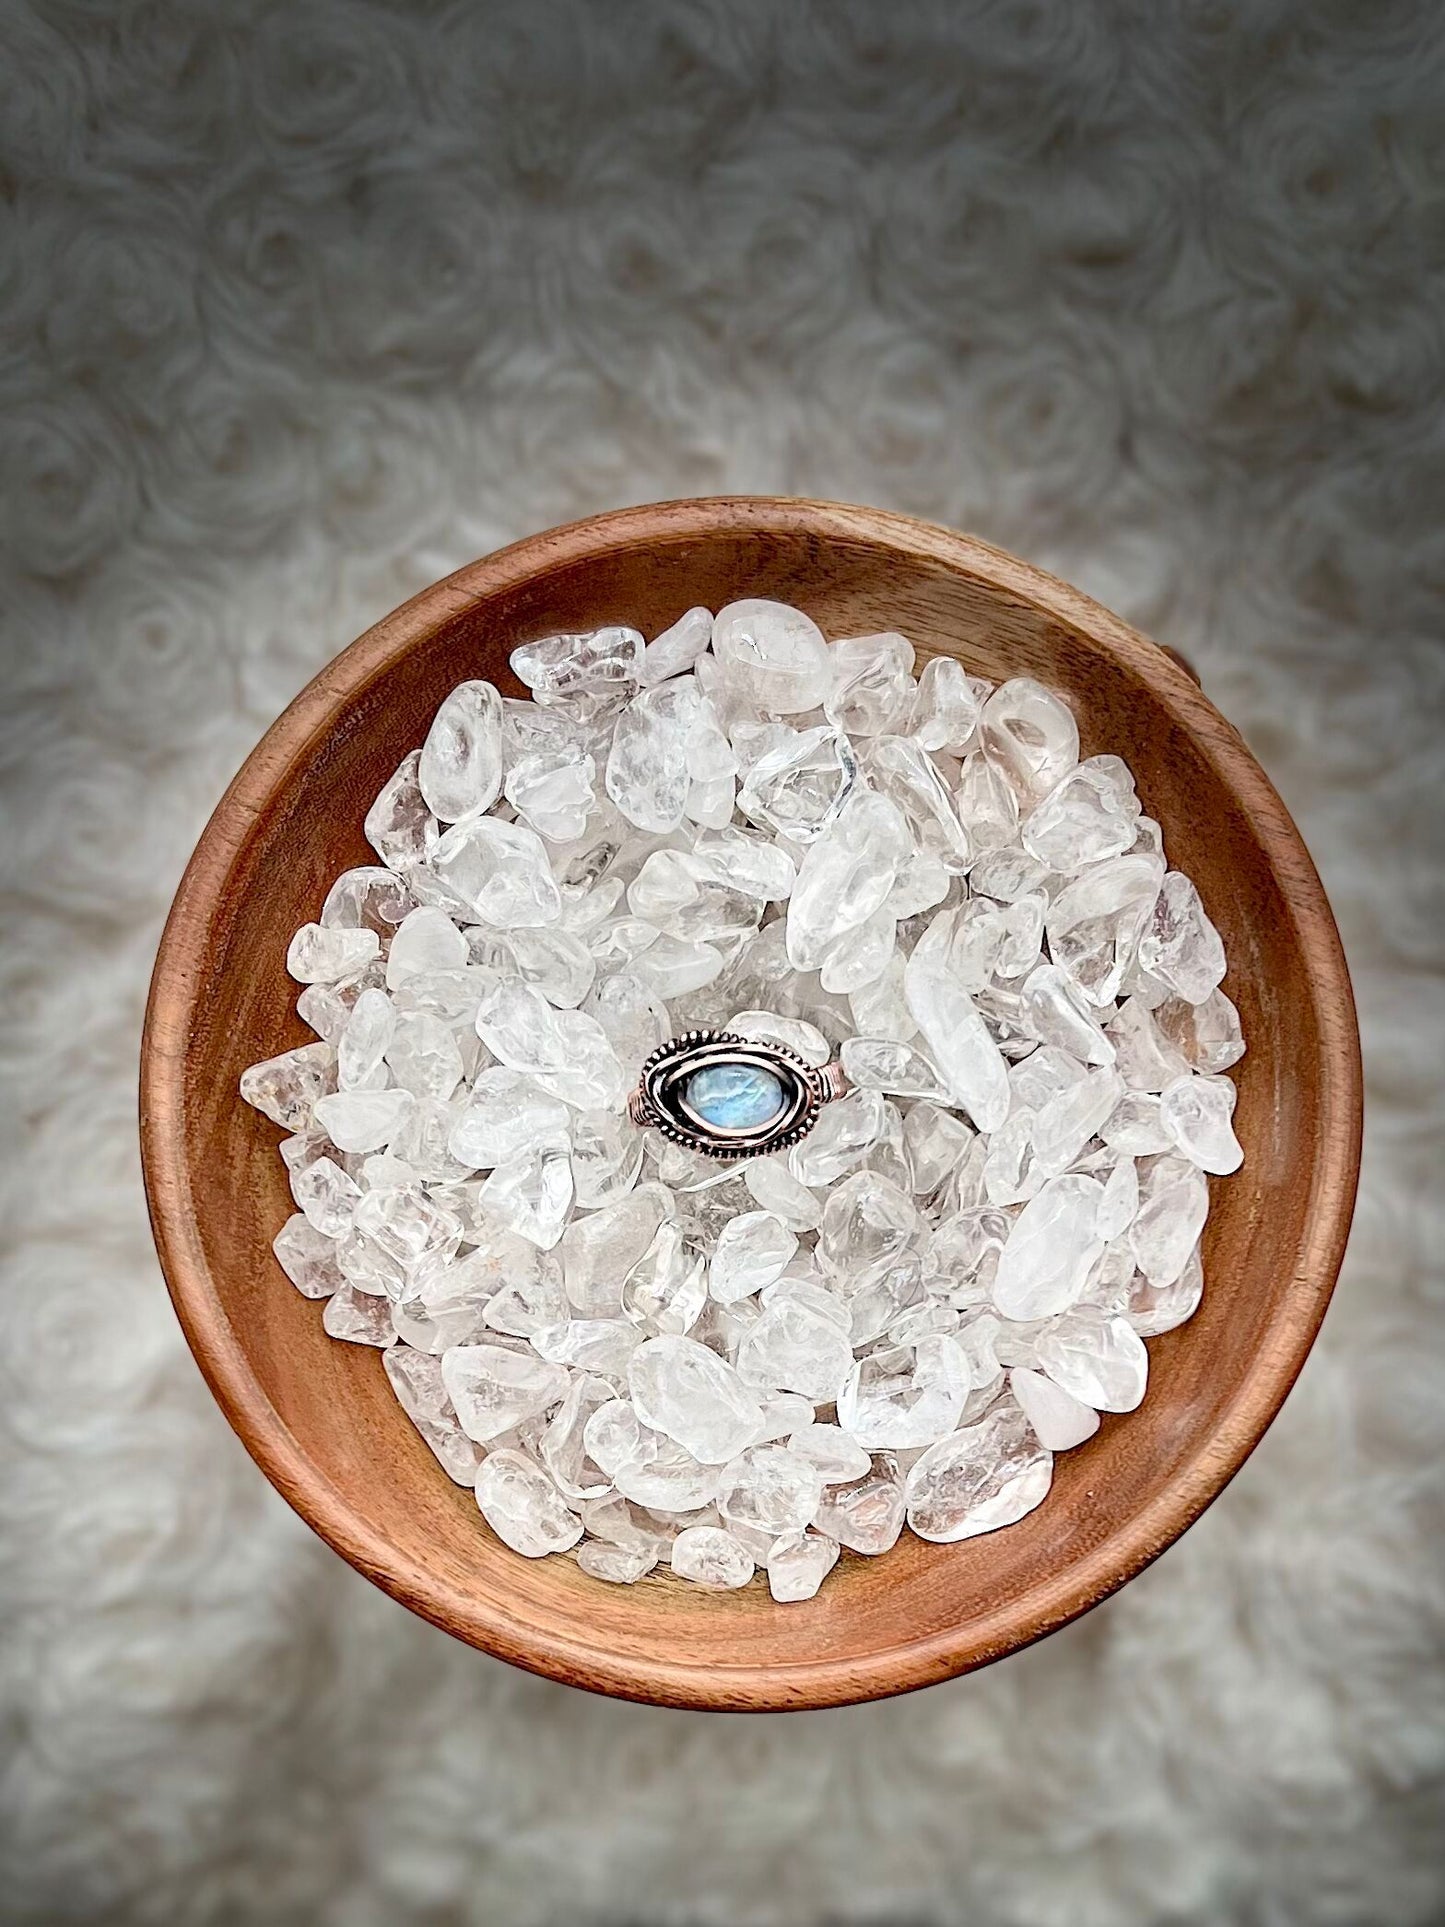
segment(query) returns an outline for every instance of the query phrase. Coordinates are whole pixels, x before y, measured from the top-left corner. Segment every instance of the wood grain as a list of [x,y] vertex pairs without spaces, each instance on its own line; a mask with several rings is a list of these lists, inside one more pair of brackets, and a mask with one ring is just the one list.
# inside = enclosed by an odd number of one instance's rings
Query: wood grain
[[[1168,654],[1074,589],[975,539],[882,511],[779,498],[716,498],[629,509],[542,534],[474,564],[405,604],[328,665],[266,735],[224,796],[183,877],[156,963],[142,1053],[142,1145],[152,1221],[169,1288],[192,1349],[225,1414],[273,1484],[335,1549],[404,1604],[488,1653],[583,1687],[668,1705],[740,1710],[833,1706],[924,1686],[1006,1655],[1097,1603],[1168,1546],[1221,1490],[1262,1435],[1300,1369],[1323,1315],[1345,1245],[1358,1171],[1361,1089],[1355,1012],[1337,932],[1313,865],[1281,801],[1239,737]],[[738,1594],[708,1594],[659,1575],[630,1590],[592,1583],[567,1560],[525,1561],[492,1538],[469,1495],[448,1483],[393,1401],[375,1351],[333,1342],[272,1260],[269,1240],[292,1209],[272,1127],[237,1099],[243,1067],[306,1039],[282,964],[290,932],[315,915],[330,878],[370,856],[360,831],[365,808],[456,681],[480,675],[519,695],[506,656],[519,640],[624,619],[653,634],[697,602],[716,607],[743,595],[771,595],[802,605],[834,636],[892,627],[992,678],[1027,673],[1063,691],[1079,716],[1084,750],[1125,756],[1176,865],[1194,877],[1223,936],[1250,1052],[1236,1071],[1244,1171],[1213,1186],[1203,1308],[1188,1325],[1154,1342],[1146,1403],[1059,1461],[1050,1500],[1017,1527],[951,1548],[906,1538],[881,1561],[846,1556],[815,1602],[776,1607],[758,1583]]]

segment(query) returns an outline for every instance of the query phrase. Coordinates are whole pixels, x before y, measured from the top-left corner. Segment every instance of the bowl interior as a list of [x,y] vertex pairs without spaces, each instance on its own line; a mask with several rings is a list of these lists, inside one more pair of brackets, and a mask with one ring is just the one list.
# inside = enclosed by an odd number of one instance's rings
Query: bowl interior
[[[982,545],[899,518],[798,503],[729,502],[625,512],[521,544],[424,593],[333,663],[266,737],[217,812],[183,885],[159,961],[146,1045],[145,1144],[153,1214],[171,1289],[201,1365],[245,1442],[300,1513],[367,1574],[450,1631],[500,1655],[577,1683],[667,1703],[743,1707],[831,1704],[921,1685],[999,1656],[1095,1602],[1165,1546],[1217,1492],[1263,1431],[1304,1357],[1333,1282],[1353,1192],[1357,1097],[1349,988],[1319,883],[1281,805],[1233,732],[1161,652],[1073,591]],[[506,658],[518,640],[623,619],[654,633],[696,602],[716,608],[741,595],[771,595],[800,604],[833,636],[891,627],[993,679],[1027,673],[1063,691],[1078,715],[1084,753],[1115,751],[1128,760],[1174,864],[1194,877],[1225,942],[1249,1052],[1235,1071],[1244,1170],[1213,1185],[1203,1307],[1186,1327],[1151,1342],[1151,1382],[1144,1405],[1058,1460],[1049,1500],[1016,1527],[951,1548],[908,1536],[882,1561],[845,1556],[815,1602],[775,1607],[760,1580],[741,1594],[709,1594],[658,1574],[634,1588],[603,1587],[560,1558],[528,1562],[494,1540],[468,1493],[450,1484],[393,1401],[376,1351],[334,1342],[273,1261],[269,1241],[292,1209],[273,1126],[239,1101],[236,1082],[247,1064],[308,1040],[283,963],[288,940],[342,868],[373,860],[360,827],[368,805],[456,681],[481,675],[520,695]]]

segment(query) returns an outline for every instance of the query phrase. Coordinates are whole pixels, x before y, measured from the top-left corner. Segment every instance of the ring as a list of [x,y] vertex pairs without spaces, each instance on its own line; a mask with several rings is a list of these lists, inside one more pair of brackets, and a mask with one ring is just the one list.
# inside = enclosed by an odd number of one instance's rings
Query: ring
[[714,1158],[729,1159],[757,1156],[794,1145],[810,1130],[822,1105],[843,1095],[851,1086],[840,1064],[836,1060],[815,1068],[787,1047],[712,1030],[692,1030],[665,1043],[645,1061],[638,1084],[628,1099],[628,1113],[636,1125],[655,1128],[672,1141]]

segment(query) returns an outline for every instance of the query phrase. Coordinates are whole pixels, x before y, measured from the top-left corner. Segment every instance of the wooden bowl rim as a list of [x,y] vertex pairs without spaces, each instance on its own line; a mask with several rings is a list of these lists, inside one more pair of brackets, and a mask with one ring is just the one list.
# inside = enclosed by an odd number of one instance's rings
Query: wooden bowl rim
[[[693,1709],[772,1710],[838,1706],[920,1688],[1001,1658],[1055,1630],[1109,1596],[1168,1547],[1225,1487],[1262,1436],[1299,1373],[1325,1312],[1346,1245],[1359,1171],[1363,1086],[1354,1000],[1338,931],[1313,863],[1282,800],[1239,736],[1168,651],[1068,584],[980,539],[895,512],[796,497],[733,496],[684,499],[602,513],[521,540],[424,589],[342,651],[297,696],[249,756],[218,804],[186,868],[159,945],[142,1037],[140,1133],[145,1188],[159,1260],[186,1339],[224,1414],[266,1476],[309,1526],[363,1574],[422,1617],[491,1654],[545,1676],[637,1701]],[[1173,722],[1191,736],[1249,815],[1295,927],[1320,1034],[1319,1132],[1302,1247],[1287,1316],[1278,1317],[1248,1368],[1224,1422],[1155,1499],[1076,1560],[978,1621],[857,1659],[782,1666],[731,1666],[719,1654],[704,1668],[598,1650],[585,1635],[521,1624],[409,1560],[354,1512],[345,1494],[308,1459],[255,1377],[218,1298],[198,1232],[184,1129],[183,1085],[190,1014],[204,986],[205,941],[227,878],[274,790],[388,662],[475,602],[553,569],[615,551],[685,543],[729,529],[864,543],[974,581],[1084,636],[1146,682]]]

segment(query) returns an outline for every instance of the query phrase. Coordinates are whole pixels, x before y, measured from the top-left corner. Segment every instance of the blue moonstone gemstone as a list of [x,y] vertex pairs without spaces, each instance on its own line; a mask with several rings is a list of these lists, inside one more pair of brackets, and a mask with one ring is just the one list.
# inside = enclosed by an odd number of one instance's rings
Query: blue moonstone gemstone
[[705,1122],[720,1130],[741,1131],[762,1128],[779,1116],[785,1103],[781,1080],[770,1071],[748,1064],[715,1064],[696,1071],[685,1083],[685,1097],[688,1107]]

